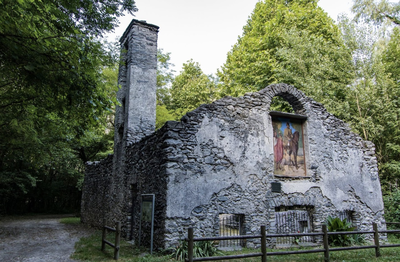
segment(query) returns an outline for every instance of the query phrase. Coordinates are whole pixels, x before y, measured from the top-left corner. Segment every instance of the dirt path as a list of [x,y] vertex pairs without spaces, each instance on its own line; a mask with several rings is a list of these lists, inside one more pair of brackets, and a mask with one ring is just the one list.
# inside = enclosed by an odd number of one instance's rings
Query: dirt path
[[59,223],[61,216],[34,216],[36,217],[14,218],[8,218],[0,220],[0,261],[9,262],[67,262],[76,261],[69,258],[74,251],[74,243],[84,236],[86,236],[91,232],[80,225],[68,225]]

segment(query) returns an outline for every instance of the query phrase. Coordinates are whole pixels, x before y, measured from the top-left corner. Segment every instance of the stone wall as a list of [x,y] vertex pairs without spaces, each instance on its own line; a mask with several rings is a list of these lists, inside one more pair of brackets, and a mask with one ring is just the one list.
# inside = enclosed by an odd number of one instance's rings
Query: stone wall
[[[236,98],[227,97],[208,105],[204,105],[184,116],[180,123],[175,124],[174,138],[166,141],[170,145],[168,159],[170,163],[167,170],[168,179],[166,237],[168,245],[176,243],[177,239],[185,235],[188,226],[194,226],[196,235],[218,235],[217,217],[219,213],[244,214],[247,234],[257,234],[261,225],[266,225],[270,232],[274,231],[273,215],[277,206],[312,205],[315,211],[314,229],[318,231],[328,215],[334,215],[341,210],[350,210],[363,217],[357,222],[360,229],[371,228],[371,221],[376,221],[383,228],[383,206],[377,167],[373,144],[362,140],[359,136],[351,132],[349,127],[342,121],[329,114],[324,107],[291,86],[283,84],[271,85],[259,92]],[[307,116],[307,120],[304,124],[304,137],[307,178],[281,178],[274,176],[273,132],[269,108],[272,98],[277,95],[281,96],[290,102],[297,114]],[[282,193],[271,193],[271,182],[281,182]]]
[[[81,221],[86,224],[89,224],[96,227],[101,227],[103,222],[103,218],[106,218],[109,222],[114,221],[111,212],[110,202],[112,194],[111,184],[112,185],[113,156],[109,155],[108,157],[100,161],[86,163],[86,170],[82,190],[81,213]],[[107,224],[110,226],[114,226],[114,224]]]
[[[115,212],[115,216],[120,216],[120,219],[126,221],[126,232],[129,238],[138,241],[138,235],[140,223],[140,216],[141,194],[155,194],[155,210],[154,245],[160,247],[164,241],[164,222],[165,218],[167,181],[166,170],[168,164],[165,156],[166,146],[164,141],[168,138],[168,133],[165,132],[165,129],[161,129],[154,134],[143,139],[137,143],[130,145],[127,149],[127,160],[125,164],[125,179],[117,183],[119,186],[114,190],[119,190],[121,194],[125,193],[121,201],[117,203],[119,212]],[[146,231],[142,227],[142,232]]]
[[[380,228],[384,228],[383,206],[376,159],[374,155],[374,145],[351,132],[349,127],[342,121],[329,114],[324,107],[290,85],[276,83],[258,92],[236,98],[226,97],[188,113],[179,122],[169,121],[161,129],[126,147],[126,157],[123,163],[116,163],[122,166],[121,172],[111,178],[111,186],[103,186],[104,190],[96,200],[88,201],[92,192],[96,195],[97,178],[91,173],[110,174],[110,160],[88,166],[84,189],[89,191],[83,199],[83,216],[88,221],[94,217],[87,212],[97,212],[96,207],[88,208],[91,204],[96,205],[102,199],[110,212],[110,217],[122,221],[125,235],[138,241],[138,234],[141,194],[155,194],[155,248],[167,248],[175,245],[186,236],[188,227],[194,227],[195,236],[215,236],[219,234],[219,214],[238,214],[244,216],[244,231],[248,234],[259,234],[260,225],[266,225],[269,234],[276,231],[275,212],[282,207],[306,207],[313,210],[313,230],[319,232],[328,215],[336,216],[342,211],[351,211],[359,230],[370,230],[372,221],[377,222]],[[296,113],[307,118],[303,125],[306,168],[306,177],[278,177],[274,175],[274,157],[272,119],[270,115],[270,104],[273,96],[280,96],[290,102]],[[279,182],[283,189],[279,192],[272,192],[271,182]],[[248,240],[247,247],[259,247],[259,240]],[[274,240],[270,239],[269,243],[273,246]]]

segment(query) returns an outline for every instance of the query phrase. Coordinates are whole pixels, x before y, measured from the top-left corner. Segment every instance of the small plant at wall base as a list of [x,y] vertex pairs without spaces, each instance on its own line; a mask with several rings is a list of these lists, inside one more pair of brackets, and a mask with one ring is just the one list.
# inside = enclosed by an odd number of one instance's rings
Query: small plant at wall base
[[[193,250],[193,256],[196,257],[207,257],[212,256],[218,253],[217,247],[215,245],[212,241],[199,241],[194,243]],[[188,242],[184,240],[180,240],[178,246],[174,248],[171,256],[175,259],[178,260],[183,260],[188,257]]]
[[188,245],[187,241],[183,240],[180,240],[178,246],[175,247],[177,248],[174,248],[171,256],[177,260],[184,260],[188,255]]
[[[340,218],[334,218],[330,216],[327,219],[327,223],[328,231],[331,232],[350,231],[354,231],[355,227],[351,226],[353,225],[345,219],[341,220]],[[348,235],[329,235],[328,240],[329,240],[329,244],[333,246],[348,246],[352,244],[352,238]]]

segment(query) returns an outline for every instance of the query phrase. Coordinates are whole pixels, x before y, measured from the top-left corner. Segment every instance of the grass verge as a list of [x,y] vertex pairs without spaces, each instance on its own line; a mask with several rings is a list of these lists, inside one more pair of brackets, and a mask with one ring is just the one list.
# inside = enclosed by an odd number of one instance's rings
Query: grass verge
[[[75,252],[70,258],[82,261],[89,261],[93,262],[102,261],[116,261],[113,259],[114,253],[114,249],[106,244],[105,252],[101,251],[101,231],[96,231],[94,234],[88,237],[81,238],[75,245]],[[120,248],[119,261],[126,262],[159,262],[174,261],[168,255],[156,254],[152,255],[148,254],[149,250],[136,248],[130,243],[121,239]],[[110,242],[114,242],[115,234],[110,234],[106,237]]]
[[[107,245],[104,252],[101,251],[101,231],[96,231],[92,236],[82,238],[75,244],[75,252],[70,258],[82,261],[115,261],[113,258],[114,249]],[[381,257],[376,258],[374,249],[355,250],[347,251],[340,251],[330,252],[330,262],[348,262],[371,261],[387,262],[400,261],[400,246],[393,248],[381,248]],[[149,250],[144,249],[140,249],[121,239],[120,255],[118,261],[127,262],[167,262],[176,261],[171,256],[158,253],[152,255],[148,254]],[[304,254],[273,256],[268,256],[267,259],[270,262],[275,261],[284,262],[295,262],[324,261],[323,253],[314,253],[312,254]],[[260,252],[260,250],[248,249],[246,248],[240,251],[222,252],[222,255],[230,255],[239,254]],[[229,260],[220,260],[227,262],[231,261],[236,262],[258,262],[262,259],[258,258],[252,258]],[[393,236],[389,236],[389,243],[400,243],[400,239]],[[109,241],[113,242],[115,235],[110,233],[107,237]],[[293,248],[291,249],[283,249],[280,251],[298,250]],[[276,250],[268,249],[267,252],[278,251]],[[319,249],[322,247],[316,247]]]
[[66,218],[61,218],[60,221],[60,223],[67,224],[80,224],[81,222],[79,217],[64,217]]

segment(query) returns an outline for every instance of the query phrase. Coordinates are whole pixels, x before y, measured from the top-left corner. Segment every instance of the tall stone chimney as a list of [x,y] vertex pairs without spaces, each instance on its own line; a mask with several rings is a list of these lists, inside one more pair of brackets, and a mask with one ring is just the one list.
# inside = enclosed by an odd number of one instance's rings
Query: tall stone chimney
[[156,113],[156,92],[157,70],[157,40],[159,27],[154,25],[149,24],[144,21],[140,21],[133,19],[120,40],[121,48],[121,56],[122,62],[119,69],[119,76],[118,80],[120,88],[117,94],[117,98],[121,105],[116,107],[115,122],[114,157],[114,174],[122,167],[125,160],[125,147],[130,144],[138,141],[155,131]]

